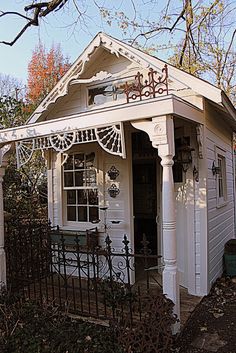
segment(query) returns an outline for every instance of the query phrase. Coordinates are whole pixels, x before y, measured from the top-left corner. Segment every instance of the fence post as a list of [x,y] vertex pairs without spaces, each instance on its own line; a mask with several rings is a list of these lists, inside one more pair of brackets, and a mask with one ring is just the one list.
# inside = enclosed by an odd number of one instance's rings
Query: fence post
[[[111,246],[112,242],[109,236],[110,235],[107,235],[105,240],[106,248],[106,257],[108,268],[109,277],[111,293],[112,298],[114,299],[114,284],[113,271],[112,254],[112,250]],[[115,310],[116,302],[115,304],[112,300],[112,313],[114,319],[115,317]]]
[[129,296],[129,306],[130,316],[130,320],[131,324],[133,322],[132,305],[132,295],[131,284],[130,271],[131,267],[130,266],[131,256],[129,246],[129,241],[126,235],[125,234],[122,242],[124,245],[125,260],[127,272],[127,288]]

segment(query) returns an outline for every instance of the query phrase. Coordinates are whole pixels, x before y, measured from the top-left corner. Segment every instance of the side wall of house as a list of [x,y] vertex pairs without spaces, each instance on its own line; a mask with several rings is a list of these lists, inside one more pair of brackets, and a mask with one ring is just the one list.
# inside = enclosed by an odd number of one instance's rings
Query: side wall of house
[[[207,157],[208,174],[207,187],[208,223],[208,248],[209,284],[211,285],[222,272],[223,270],[223,259],[224,245],[230,238],[234,237],[234,178],[233,165],[232,142],[232,132],[228,126],[224,122],[222,116],[207,103],[206,104],[206,135]],[[222,151],[225,157],[226,171],[226,198],[224,203],[220,204],[219,205],[217,193],[217,185],[218,181],[217,176],[212,174],[212,169],[213,161],[216,166],[217,164],[217,151]]]

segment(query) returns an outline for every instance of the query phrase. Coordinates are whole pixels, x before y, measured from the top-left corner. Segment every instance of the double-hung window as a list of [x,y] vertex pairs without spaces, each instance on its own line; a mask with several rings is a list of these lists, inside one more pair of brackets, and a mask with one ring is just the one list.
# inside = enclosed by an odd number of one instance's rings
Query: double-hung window
[[218,207],[224,205],[227,201],[227,192],[226,173],[226,160],[225,151],[222,150],[218,148],[216,148],[216,157],[218,169],[217,178],[216,183],[217,181],[217,205]]
[[66,220],[74,222],[92,222],[98,220],[99,216],[98,205],[97,174],[94,164],[95,153],[80,153],[69,155],[63,169],[64,179],[64,188],[66,203]]

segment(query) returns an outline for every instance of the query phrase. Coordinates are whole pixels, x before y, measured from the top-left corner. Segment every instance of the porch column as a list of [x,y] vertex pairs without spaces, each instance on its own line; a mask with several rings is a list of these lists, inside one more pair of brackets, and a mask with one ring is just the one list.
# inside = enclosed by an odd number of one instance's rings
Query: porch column
[[173,167],[173,154],[165,155],[160,147],[159,148],[158,153],[161,158],[161,165],[163,166],[162,187],[162,221],[163,243],[163,258],[164,262],[163,281],[163,293],[167,295],[167,297],[171,299],[175,305],[174,310],[175,314],[180,317],[179,285],[177,262],[177,251],[176,228],[175,201],[174,187],[173,178],[172,165]]
[[4,247],[4,217],[3,198],[3,189],[2,187],[3,177],[5,173],[5,168],[1,167],[0,168],[0,289],[4,287],[6,284],[6,259]]
[[[174,305],[174,312],[180,319],[180,309],[179,286],[177,259],[176,219],[175,197],[172,165],[173,167],[173,158],[175,154],[174,141],[174,125],[172,116],[161,117],[153,119],[156,123],[152,140],[153,147],[158,148],[158,154],[161,159],[161,164],[163,168],[162,177],[162,218],[163,252],[164,267],[163,276],[163,293],[167,295],[167,297],[173,301]],[[179,330],[177,326],[175,330]]]
[[[152,142],[153,147],[158,149],[158,154],[161,159],[161,165],[163,166],[162,183],[162,224],[163,246],[163,258],[164,262],[163,281],[163,293],[167,295],[167,297],[173,301],[174,305],[174,313],[180,318],[179,284],[177,262],[177,250],[176,227],[175,200],[173,176],[172,165],[173,167],[173,158],[175,154],[174,139],[174,129],[173,116],[168,115],[152,118],[152,121],[148,120],[138,121],[131,123],[134,127],[147,132]],[[174,331],[178,331],[179,325],[175,325]]]

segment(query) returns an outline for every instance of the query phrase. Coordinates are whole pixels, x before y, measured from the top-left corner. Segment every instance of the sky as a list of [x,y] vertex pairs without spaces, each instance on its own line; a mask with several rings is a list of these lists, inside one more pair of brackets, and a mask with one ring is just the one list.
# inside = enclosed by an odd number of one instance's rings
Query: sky
[[[82,51],[99,31],[105,31],[113,36],[120,37],[120,32],[113,26],[104,25],[95,7],[90,5],[90,8],[87,8],[85,20],[87,22],[75,27],[72,23],[77,19],[77,13],[73,13],[67,8],[54,14],[50,14],[46,19],[42,20],[39,27],[30,27],[16,43],[11,47],[0,43],[0,73],[12,75],[26,84],[27,78],[27,70],[28,64],[32,56],[32,51],[40,40],[49,49],[54,44],[60,43],[63,54],[69,57],[70,62],[74,62]],[[4,16],[0,22],[0,40],[12,40],[25,22],[17,16]],[[9,0],[0,5],[0,10],[5,11],[21,11],[25,4],[31,3],[31,1],[15,0]],[[133,10],[129,8],[125,11],[129,12]]]
[[[23,82],[23,86],[27,81],[27,68],[35,46],[41,41],[45,46],[49,50],[53,44],[60,44],[63,55],[68,56],[71,63],[73,63],[93,38],[99,31],[103,31],[117,38],[121,39],[133,38],[136,33],[130,33],[128,29],[126,34],[120,30],[114,20],[110,27],[101,16],[95,4],[96,3],[119,13],[122,11],[130,18],[143,24],[147,19],[156,25],[158,19],[160,19],[160,9],[168,3],[167,0],[71,0],[60,10],[53,13],[41,20],[39,27],[30,27],[16,43],[11,47],[0,43],[0,73],[10,75],[17,78]],[[168,38],[167,32],[161,34],[161,36],[153,39],[154,43],[148,42],[150,46],[154,45],[154,48],[159,45],[158,49],[155,53],[160,59],[167,60],[173,52],[168,47],[179,42],[183,32],[177,31],[172,36],[170,33]],[[16,35],[25,23],[24,20],[16,16],[6,16],[0,18],[0,40],[7,40],[11,41]],[[34,0],[0,0],[0,11],[16,11],[21,12],[25,5],[31,4]],[[182,7],[182,0],[174,0],[170,3],[175,7],[169,9],[170,13],[178,14]],[[78,17],[78,13],[73,4],[79,4],[79,10],[83,12],[82,21],[77,21]],[[231,38],[233,27],[229,32],[229,39]],[[210,0],[203,1],[207,6]],[[236,0],[232,0],[232,4],[236,3]],[[134,4],[137,12],[134,11]],[[165,45],[167,49],[163,49]]]
[[[87,43],[91,40],[92,35],[88,33],[79,36],[79,42],[67,27],[66,29],[63,20],[66,14],[57,16],[52,15],[47,19],[41,22],[40,27],[30,27],[23,35],[12,47],[0,43],[0,73],[9,74],[25,82],[27,78],[27,70],[28,64],[32,56],[32,51],[40,40],[44,43],[47,48],[50,48],[53,43],[60,43],[63,53],[69,56],[71,62],[73,62]],[[0,20],[0,33],[1,39],[8,40],[12,40],[24,22],[15,16],[10,17],[5,17],[4,21]],[[5,5],[6,10],[20,9],[22,7],[22,3],[18,2],[17,7],[13,5],[14,1],[8,1],[12,3],[11,6]],[[93,32],[97,30],[95,28]]]
[[[123,11],[130,19],[142,21],[148,19],[156,21],[160,14],[160,8],[157,4],[158,0],[152,1],[144,0],[76,0],[71,0],[59,11],[53,13],[41,20],[39,27],[30,27],[16,43],[11,47],[0,43],[0,73],[10,75],[22,80],[23,86],[27,81],[27,68],[35,47],[40,41],[45,45],[46,49],[50,49],[53,44],[60,44],[63,55],[68,57],[72,64],[98,32],[102,31],[115,37],[121,39],[133,38],[138,32],[132,33],[132,26],[125,34],[114,21],[109,25],[102,17],[95,4],[96,2],[105,7],[119,13]],[[9,41],[13,40],[24,24],[24,20],[16,16],[6,16],[0,18],[0,41],[5,40]],[[21,12],[25,5],[31,4],[34,0],[0,0],[0,11],[16,11]],[[82,20],[77,24],[78,13],[72,3],[79,4],[80,9],[83,13]],[[161,52],[160,59],[166,59],[169,54]],[[167,42],[163,36],[159,44],[165,44]],[[160,0],[162,5],[166,3]],[[134,10],[134,6],[137,11]]]

